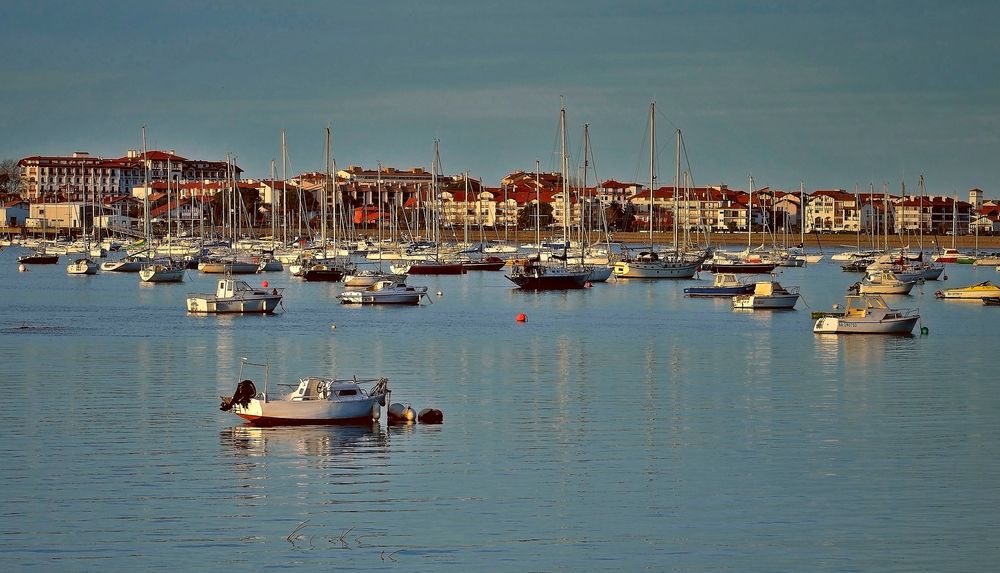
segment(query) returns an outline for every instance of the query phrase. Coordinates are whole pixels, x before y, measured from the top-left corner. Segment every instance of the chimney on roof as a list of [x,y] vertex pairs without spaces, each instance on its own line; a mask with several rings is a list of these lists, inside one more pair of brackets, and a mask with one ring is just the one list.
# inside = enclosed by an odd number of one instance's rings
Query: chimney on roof
[[85,157],[89,157],[89,152],[83,151],[77,151],[73,152],[72,157],[77,158]]
[[128,151],[127,149],[127,158],[131,158],[130,159],[138,157],[138,153],[137,150],[133,149],[129,149]]

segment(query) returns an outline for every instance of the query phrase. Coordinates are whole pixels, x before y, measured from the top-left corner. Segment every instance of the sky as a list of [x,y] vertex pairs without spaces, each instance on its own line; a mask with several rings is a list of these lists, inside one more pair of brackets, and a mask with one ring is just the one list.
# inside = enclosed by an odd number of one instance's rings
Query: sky
[[442,170],[449,175],[466,171],[494,187],[507,172],[559,170],[559,105],[565,105],[570,164],[579,171],[584,123],[589,124],[593,163],[587,179],[649,183],[649,102],[656,101],[658,182],[669,185],[674,175],[676,129],[682,130],[687,169],[696,185],[748,186],[786,189],[883,188],[916,194],[918,176],[924,174],[928,195],[963,195],[976,186],[989,198],[1000,198],[1000,8],[1000,1],[830,1],[596,0],[248,1],[90,1],[6,0],[0,22],[0,52],[4,57],[0,87],[0,160],[83,151],[115,158],[140,147],[141,126],[146,126],[149,149],[173,150],[190,159],[220,160],[232,153],[247,177],[267,178],[274,159],[281,176],[281,131],[286,130],[288,174],[324,169],[324,128],[331,126],[336,166],[431,167],[434,139],[439,140]]

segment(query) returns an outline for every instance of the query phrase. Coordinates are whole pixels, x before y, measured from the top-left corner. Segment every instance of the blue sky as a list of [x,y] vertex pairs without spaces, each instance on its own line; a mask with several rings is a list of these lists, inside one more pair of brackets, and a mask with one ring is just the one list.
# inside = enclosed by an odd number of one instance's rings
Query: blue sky
[[439,139],[444,172],[467,171],[491,185],[513,170],[557,169],[559,96],[565,96],[571,155],[579,163],[582,125],[589,122],[598,178],[645,182],[647,178],[646,130],[649,101],[656,100],[661,183],[672,180],[674,128],[682,129],[695,183],[746,188],[750,172],[757,186],[817,189],[889,184],[896,193],[902,180],[915,193],[918,174],[925,174],[929,194],[950,194],[982,187],[987,197],[1000,198],[1000,38],[1000,2],[849,1],[470,1],[258,2],[254,1],[62,2],[5,1],[0,44],[5,61],[0,98],[0,158],[67,154],[79,149],[111,158],[139,145],[140,127],[146,125],[150,148],[172,149],[189,158],[221,159],[231,152],[248,176],[267,177],[272,157],[280,160],[280,130],[286,129],[291,172],[323,169],[323,128],[331,124],[337,165],[430,166],[434,138]]

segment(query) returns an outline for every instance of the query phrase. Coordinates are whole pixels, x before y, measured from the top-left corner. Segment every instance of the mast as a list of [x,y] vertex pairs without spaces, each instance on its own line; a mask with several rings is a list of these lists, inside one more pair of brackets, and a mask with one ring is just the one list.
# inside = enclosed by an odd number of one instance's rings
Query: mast
[[653,253],[653,227],[654,205],[654,191],[656,180],[655,157],[655,101],[650,104],[649,120],[650,128],[650,142],[649,175],[650,186],[649,195],[649,220],[648,224],[649,246],[649,251]]
[[753,220],[752,216],[753,194],[753,188],[754,186],[752,174],[748,174],[748,181],[749,192],[748,197],[748,219],[747,223],[748,227],[748,245],[747,250],[748,256],[752,248],[752,226]]
[[325,129],[325,144],[324,148],[325,162],[325,174],[324,183],[322,191],[321,216],[321,238],[323,250],[323,258],[327,259],[327,244],[326,235],[328,190],[330,183],[330,164],[331,144],[330,140],[331,132],[329,125]]
[[565,116],[565,108],[561,101],[560,118],[560,159],[561,163],[560,167],[562,175],[563,211],[563,234],[564,256],[565,251],[568,247],[569,237],[569,209],[570,203],[569,198],[568,175],[566,141]]
[[[675,172],[674,187],[672,199],[673,207],[673,239],[675,260],[676,260],[679,248],[678,223],[678,217],[679,213],[678,206],[678,193],[681,182],[680,178],[681,152],[681,132],[678,128],[676,131],[676,153]],[[685,227],[690,220],[686,216]]]
[[151,248],[151,227],[149,213],[149,181],[147,157],[145,126],[142,126],[141,131],[143,163],[144,187],[144,199],[143,203],[144,211],[144,235],[147,249]]
[[540,221],[540,190],[539,175],[540,163],[536,158],[535,175],[536,198],[535,215],[536,222],[535,229],[535,235],[536,249],[539,262],[541,261]]

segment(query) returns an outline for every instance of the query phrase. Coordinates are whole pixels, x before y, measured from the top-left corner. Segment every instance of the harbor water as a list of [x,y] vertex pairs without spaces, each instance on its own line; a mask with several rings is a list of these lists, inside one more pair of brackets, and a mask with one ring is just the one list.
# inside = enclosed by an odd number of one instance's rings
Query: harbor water
[[[248,277],[286,290],[282,311],[272,316],[197,316],[184,311],[188,292],[211,292],[218,277],[189,271],[184,284],[141,284],[136,274],[66,275],[64,264],[17,269],[18,247],[0,253],[0,285],[9,296],[0,311],[4,422],[0,427],[0,556],[4,571],[402,571],[992,571],[1000,557],[995,531],[1000,523],[1000,388],[997,373],[1000,307],[935,299],[934,290],[1000,278],[995,268],[947,265],[947,280],[918,285],[910,296],[885,297],[895,307],[919,307],[922,318],[912,337],[814,335],[809,311],[829,309],[859,277],[829,262],[778,272],[779,283],[801,287],[802,297],[794,311],[733,311],[728,299],[689,299],[681,291],[696,281],[611,281],[578,291],[521,293],[499,271],[409,278],[409,284],[429,286],[430,300],[417,307],[352,307],[338,304],[339,284],[305,283],[282,272]],[[270,384],[291,383],[306,375],[389,377],[393,401],[444,411],[442,425],[366,425],[259,429],[218,410],[219,396],[234,391],[241,357],[270,364]]]

